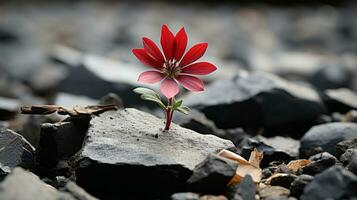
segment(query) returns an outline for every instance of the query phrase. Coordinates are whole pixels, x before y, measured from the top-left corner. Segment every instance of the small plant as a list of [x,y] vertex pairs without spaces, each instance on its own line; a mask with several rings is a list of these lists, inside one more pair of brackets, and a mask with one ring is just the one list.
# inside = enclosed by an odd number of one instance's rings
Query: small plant
[[182,85],[185,89],[194,92],[204,91],[204,85],[202,80],[192,75],[206,75],[211,73],[217,69],[216,66],[208,62],[194,62],[203,56],[208,46],[208,43],[199,43],[193,46],[185,53],[187,45],[188,39],[187,35],[183,26],[175,35],[168,29],[167,25],[163,25],[161,31],[161,39],[160,41],[163,53],[151,39],[144,37],[143,40],[143,48],[131,50],[133,53],[143,64],[152,68],[152,70],[146,71],[139,75],[138,81],[142,83],[147,83],[151,84],[161,82],[160,89],[161,93],[167,98],[167,104],[165,105],[162,101],[160,95],[150,89],[141,87],[134,89],[134,92],[140,94],[142,99],[155,102],[164,110],[166,118],[165,131],[169,130],[173,116],[174,110],[187,114],[191,111],[188,107],[182,105],[182,100],[176,100],[175,97],[179,92],[178,84]]

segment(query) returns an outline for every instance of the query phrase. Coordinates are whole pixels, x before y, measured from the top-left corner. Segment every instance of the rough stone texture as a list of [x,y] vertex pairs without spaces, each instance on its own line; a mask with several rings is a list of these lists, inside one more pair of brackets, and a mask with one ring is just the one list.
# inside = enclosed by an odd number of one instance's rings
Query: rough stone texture
[[327,90],[322,94],[322,98],[329,112],[334,112],[345,113],[351,110],[357,110],[357,95],[354,91],[344,88],[343,89]]
[[341,155],[340,160],[341,162],[346,165],[349,164],[352,159],[353,156],[356,155],[357,155],[357,149],[348,149]]
[[347,149],[351,149],[353,148],[357,149],[357,138],[354,138],[352,139],[339,142],[336,146],[336,152],[337,156],[339,156],[343,154]]
[[240,183],[235,186],[233,195],[232,200],[237,200],[241,199],[246,200],[255,200],[256,190],[256,186],[251,176],[250,175],[246,175]]
[[[185,100],[186,104],[201,111],[210,119],[214,121],[219,128],[234,128],[241,127],[250,128],[265,127],[265,134],[289,134],[294,137],[299,137],[308,129],[316,118],[321,114],[325,112],[324,106],[317,92],[308,87],[291,83],[284,80],[273,75],[264,73],[254,73],[246,75],[241,75],[229,80],[224,80],[218,81],[207,87],[206,92],[189,96]],[[290,108],[294,108],[293,112]]]
[[266,138],[261,136],[256,137],[247,139],[242,141],[240,145],[241,150],[240,155],[245,158],[249,160],[250,152],[255,148],[265,154],[261,162],[261,166],[264,167],[268,166],[270,162],[275,161],[283,161],[287,163],[292,160],[298,157],[299,141],[290,138],[282,137],[278,136],[270,138]]
[[46,123],[41,125],[41,134],[37,158],[39,165],[41,175],[51,177],[58,175],[55,169],[58,168],[59,162],[62,159],[68,159],[76,153],[81,149],[84,138],[89,125],[89,118],[82,118],[80,119],[73,119],[70,121],[59,122],[54,124]]
[[[195,166],[204,160],[209,153],[213,153],[226,148],[233,148],[234,146],[230,141],[221,139],[212,135],[202,135],[188,129],[182,128],[173,124],[169,132],[161,132],[164,125],[164,120],[134,109],[126,109],[118,111],[110,111],[102,114],[98,117],[93,117],[90,123],[90,127],[84,142],[82,150],[77,159],[77,167],[76,171],[77,177],[77,183],[91,193],[101,198],[108,199],[114,198],[119,195],[164,195],[168,195],[180,190],[184,187],[186,180],[190,177]],[[138,182],[146,187],[140,187],[140,194],[137,192]]]
[[287,174],[283,176],[278,176],[272,179],[271,180],[271,184],[269,185],[275,186],[279,186],[284,187],[288,189],[290,188],[291,184],[297,177],[296,175],[291,174]]
[[279,186],[267,186],[265,187],[259,191],[260,197],[264,199],[270,198],[285,197],[289,196],[290,192],[289,190],[283,187]]
[[213,154],[210,154],[206,159],[199,164],[194,168],[192,176],[187,181],[192,189],[199,192],[207,192],[212,194],[225,192],[224,191],[227,185],[232,178],[235,174],[238,166],[236,162]]
[[179,114],[178,113],[173,121],[183,127],[193,130],[199,133],[206,134],[212,134],[216,132],[218,132],[218,128],[216,126],[213,121],[209,120],[204,114],[194,109],[190,112],[190,114],[189,115]]
[[357,190],[356,192],[357,184],[357,176],[343,168],[339,166],[334,166],[315,176],[312,182],[305,187],[303,195],[301,197],[302,200],[330,199],[348,199],[352,197],[357,197]]
[[352,172],[356,175],[357,175],[357,153],[354,153],[351,158],[351,160],[348,166],[347,167],[348,170]]
[[180,193],[176,193],[171,196],[171,200],[199,200],[199,195],[195,193],[187,192],[184,192]]
[[41,200],[77,200],[71,194],[57,191],[56,189],[51,186],[44,183],[35,175],[20,168],[15,168],[12,173],[7,176],[4,181],[0,183],[0,195],[1,199],[12,200],[34,200],[32,199]]
[[310,157],[309,160],[313,161],[312,162],[306,166],[305,165],[302,169],[302,173],[310,175],[314,175],[320,173],[330,167],[334,165],[338,162],[337,158],[329,153],[325,152],[323,152]]
[[5,167],[13,168],[17,166],[20,166],[24,168],[29,168],[33,167],[34,163],[34,159],[35,149],[24,137],[11,130],[7,129],[0,129],[0,163]]
[[299,176],[291,183],[290,190],[290,195],[298,198],[302,195],[305,187],[307,185],[313,180],[313,176],[308,175],[304,174],[303,174]]
[[357,137],[357,123],[351,123],[337,122],[335,123],[331,123],[319,125],[313,127],[305,134],[301,140],[300,153],[300,157],[304,158],[312,155],[316,153],[316,151],[325,151],[330,153],[336,156],[336,144],[344,140],[352,139]]

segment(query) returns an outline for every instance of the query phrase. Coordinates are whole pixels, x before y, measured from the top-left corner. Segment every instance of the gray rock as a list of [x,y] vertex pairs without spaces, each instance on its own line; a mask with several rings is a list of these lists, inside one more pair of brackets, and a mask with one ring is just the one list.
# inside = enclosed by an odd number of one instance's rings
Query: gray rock
[[[77,183],[91,193],[101,198],[107,199],[111,196],[126,195],[131,198],[136,195],[170,195],[176,191],[180,191],[184,187],[186,180],[190,177],[195,166],[204,160],[209,153],[213,153],[226,148],[233,148],[234,146],[230,141],[221,139],[212,135],[202,135],[188,129],[182,128],[174,124],[169,132],[161,132],[165,121],[146,113],[133,109],[124,109],[116,112],[112,111],[104,113],[97,117],[93,117],[90,123],[90,127],[85,138],[82,149],[76,161],[76,166]],[[146,187],[140,187],[140,194],[136,191],[138,181]]]
[[41,200],[77,200],[71,194],[57,191],[56,189],[51,186],[44,183],[35,175],[20,168],[15,168],[4,180],[4,181],[0,183],[0,193],[1,199],[8,200],[12,199],[17,200],[34,200],[32,199]]
[[224,191],[227,185],[232,178],[235,174],[238,166],[236,162],[213,154],[210,154],[206,159],[199,164],[194,168],[192,176],[187,181],[191,188],[196,191],[201,192],[206,192],[213,194],[225,192]]
[[314,175],[320,173],[330,167],[336,164],[338,161],[336,157],[326,152],[323,152],[310,157],[309,160],[313,161],[312,162],[306,166],[305,165],[302,169],[302,173],[310,175]]
[[336,156],[336,144],[344,140],[352,139],[357,137],[357,124],[351,123],[335,122],[337,123],[331,123],[319,125],[313,127],[305,134],[301,140],[300,153],[300,157],[304,158],[312,155],[316,153],[316,151],[325,151],[330,153]]
[[289,189],[283,188],[285,187],[277,186],[267,186],[265,187],[259,191],[259,194],[261,198],[266,199],[271,198],[288,197],[290,193]]
[[268,166],[272,161],[283,161],[287,163],[292,160],[298,157],[299,141],[295,140],[291,138],[283,137],[278,136],[270,138],[266,138],[262,136],[258,136],[256,137],[247,139],[242,141],[240,145],[241,150],[240,155],[249,160],[250,152],[255,148],[264,153],[264,156],[261,162],[261,166],[264,167]]
[[303,195],[301,197],[302,200],[330,199],[347,199],[351,197],[357,197],[357,191],[354,189],[357,188],[357,176],[345,169],[339,166],[334,166],[315,176],[312,182],[305,187]]
[[353,77],[351,71],[346,67],[339,65],[329,65],[327,66],[323,66],[312,75],[310,82],[316,87],[322,90],[328,89],[345,88],[351,87]]
[[199,200],[199,195],[195,193],[189,192],[184,192],[180,193],[176,193],[171,196],[171,200]]
[[279,186],[289,189],[291,185],[291,183],[298,177],[295,175],[291,174],[287,174],[283,176],[274,177],[276,178],[271,179],[270,185],[275,186]]
[[16,99],[1,97],[0,95],[0,120],[9,120],[14,118],[15,116],[19,111],[21,104],[22,103],[18,100]]
[[15,166],[20,166],[24,168],[32,168],[34,164],[34,160],[35,148],[22,136],[11,130],[7,129],[0,129],[0,163],[4,166],[11,168],[11,169],[17,167]]
[[351,158],[349,165],[347,167],[348,170],[352,172],[356,175],[357,175],[357,153],[354,153]]
[[73,119],[70,121],[59,122],[53,124],[49,123],[45,123],[41,125],[41,129],[39,146],[38,150],[37,161],[39,163],[39,167],[41,176],[53,177],[60,174],[56,173],[61,169],[65,169],[67,167],[60,164],[59,160],[65,160],[71,157],[77,153],[81,149],[84,138],[89,125],[89,118],[82,118],[78,119]]
[[233,192],[233,197],[230,199],[235,200],[243,199],[246,200],[255,200],[256,190],[256,186],[252,179],[250,175],[246,175],[240,183],[236,185]]
[[357,138],[354,138],[352,139],[339,142],[336,146],[336,152],[337,156],[339,156],[343,154],[346,150],[354,148],[357,149]]
[[[288,134],[294,137],[299,137],[309,128],[315,119],[325,111],[324,105],[316,91],[308,87],[288,82],[274,75],[263,73],[253,73],[246,75],[241,75],[229,80],[224,80],[218,81],[207,87],[205,92],[186,97],[184,102],[189,106],[195,108],[201,111],[219,127],[224,129],[241,127],[248,128],[265,128],[265,134],[269,135]],[[292,113],[291,108],[295,108]]]
[[351,110],[357,110],[357,95],[354,91],[344,88],[340,88],[342,89],[338,89],[328,90],[324,91],[322,95],[323,102],[324,102],[327,108],[331,113],[334,112],[345,113]]
[[194,109],[193,108],[189,115],[181,115],[179,114],[175,116],[174,122],[181,126],[195,131],[199,133],[206,134],[214,134],[214,133],[219,131],[217,127],[215,126],[214,122],[208,119],[207,118],[204,114]]
[[98,199],[89,194],[82,188],[78,186],[78,185],[71,181],[69,181],[65,186],[64,188],[61,188],[61,191],[68,193],[69,193],[77,200],[98,200]]
[[303,174],[299,176],[291,183],[290,190],[290,195],[298,198],[302,195],[305,187],[313,180],[313,176],[308,175],[304,174]]
[[342,154],[340,158],[340,160],[343,164],[348,165],[352,159],[352,157],[355,155],[353,154],[357,155],[357,149],[348,149],[345,151],[346,152]]

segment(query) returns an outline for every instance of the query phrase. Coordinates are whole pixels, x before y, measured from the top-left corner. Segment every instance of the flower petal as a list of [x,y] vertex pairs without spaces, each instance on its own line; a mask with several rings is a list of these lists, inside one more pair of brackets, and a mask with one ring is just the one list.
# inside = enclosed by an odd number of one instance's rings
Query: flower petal
[[193,92],[202,91],[204,90],[204,85],[202,80],[196,77],[187,75],[179,75],[176,79],[183,87],[190,91],[195,91]]
[[211,73],[217,69],[216,66],[208,62],[199,62],[192,64],[185,67],[181,69],[181,73],[191,74],[198,75],[206,75]]
[[160,91],[169,99],[172,98],[177,94],[178,94],[179,90],[178,86],[175,80],[167,78],[161,83]]
[[157,46],[151,39],[144,37],[143,39],[143,43],[144,47],[150,55],[151,54],[158,62],[163,63],[165,62],[165,60],[160,50]]
[[201,43],[194,45],[185,55],[182,59],[181,63],[180,61],[180,66],[183,67],[187,65],[192,63],[197,60],[201,57],[202,57],[206,50],[208,46],[208,43]]
[[135,56],[144,64],[148,66],[155,67],[153,68],[161,69],[162,67],[160,63],[151,56],[150,56],[146,50],[147,49],[133,49],[132,51]]
[[188,39],[184,28],[183,26],[177,34],[176,33],[174,44],[175,53],[174,51],[174,57],[176,61],[180,61],[186,49]]
[[144,72],[139,75],[138,82],[145,83],[155,83],[161,81],[164,77],[162,73],[157,71],[148,71]]
[[173,58],[173,54],[174,40],[175,38],[173,34],[169,29],[166,24],[162,26],[161,35],[161,40],[160,40],[163,51],[167,60],[169,60]]

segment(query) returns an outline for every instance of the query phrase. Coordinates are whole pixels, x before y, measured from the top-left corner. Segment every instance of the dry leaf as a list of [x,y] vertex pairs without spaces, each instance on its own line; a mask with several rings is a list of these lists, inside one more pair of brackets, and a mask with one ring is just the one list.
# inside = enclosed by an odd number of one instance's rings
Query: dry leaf
[[36,106],[27,106],[21,107],[21,110],[22,114],[40,114],[44,115],[51,114],[55,112],[56,112],[61,115],[69,115],[72,117],[81,117],[91,115],[97,115],[106,111],[111,110],[117,110],[117,107],[114,105],[98,105],[81,107],[67,108],[55,105],[38,105]]
[[300,160],[296,160],[290,161],[287,165],[287,166],[292,173],[296,173],[299,169],[304,167],[305,166],[306,166],[311,163],[311,161],[306,159],[298,159]]
[[238,183],[243,179],[245,175],[250,175],[255,183],[259,183],[261,181],[262,171],[259,167],[261,161],[263,157],[263,153],[258,151],[255,148],[251,153],[249,161],[246,160],[242,157],[234,153],[227,150],[223,150],[218,153],[218,155],[232,160],[238,162],[238,167],[236,171],[236,175],[233,177],[229,183],[229,185],[234,185]]

